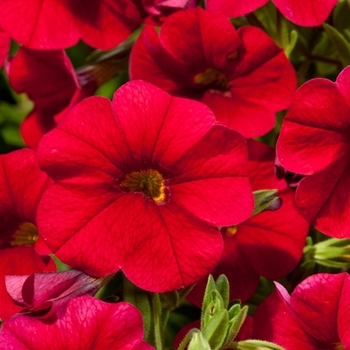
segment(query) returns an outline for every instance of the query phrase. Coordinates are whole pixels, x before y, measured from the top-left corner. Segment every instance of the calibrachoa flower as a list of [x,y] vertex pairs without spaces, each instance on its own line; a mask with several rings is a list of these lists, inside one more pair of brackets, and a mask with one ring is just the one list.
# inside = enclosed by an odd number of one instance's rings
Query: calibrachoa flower
[[101,0],[97,1],[85,0],[74,1],[66,0],[32,0],[29,7],[27,0],[0,0],[0,26],[17,42],[27,47],[35,49],[63,49],[77,44],[80,39],[92,47],[104,50],[110,49],[116,46],[124,40],[141,24],[142,20],[139,11],[132,0]]
[[350,237],[350,110],[350,68],[346,68],[339,75],[335,83],[323,78],[312,79],[299,88],[295,95],[290,109],[284,120],[277,146],[277,154],[280,162],[286,169],[299,174],[308,175],[299,183],[296,193],[296,202],[299,210],[306,219],[319,230],[328,235],[339,238]]
[[140,2],[139,3],[140,9],[141,7],[141,12],[145,18],[145,22],[150,24],[154,24],[156,25],[162,23],[169,15],[182,9],[186,9],[193,8],[197,6],[198,0],[137,0],[136,3]]
[[[272,1],[278,9],[287,19],[296,24],[303,26],[317,26],[322,24],[327,18],[338,1],[339,0],[272,0]],[[211,10],[219,11],[230,17],[238,17],[249,13],[268,3],[268,0],[252,0],[248,1],[244,0],[206,0],[206,7]]]
[[130,78],[147,80],[172,94],[197,99],[211,108],[219,122],[242,133],[246,137],[260,136],[271,130],[275,124],[275,112],[287,108],[297,84],[294,69],[280,48],[261,30],[255,27],[247,26],[236,31],[229,19],[218,13],[197,8],[174,13],[166,20],[158,33],[154,27],[146,26],[134,46],[130,58]]
[[36,213],[38,204],[44,191],[51,183],[51,181],[46,174],[39,169],[35,153],[27,148],[4,155],[0,155],[0,220],[1,224],[0,241],[1,264],[0,271],[0,319],[7,319],[21,309],[13,303],[7,293],[5,285],[5,275],[16,274],[30,274],[34,272],[51,271],[55,269],[55,265],[48,256],[39,256],[34,248],[38,247],[38,232],[36,226]]
[[150,350],[155,348],[142,341],[143,335],[143,330],[142,317],[139,311],[133,305],[123,302],[113,304],[109,304],[89,296],[84,296],[69,300],[65,314],[53,323],[43,323],[37,318],[22,315],[12,318],[4,323],[0,332],[0,349],[7,350],[27,350],[31,349],[42,350],[49,350],[64,349],[68,350],[83,349],[104,350],[104,349],[127,350]]
[[[254,294],[259,284],[259,277],[263,276],[270,279],[274,279],[282,277],[289,273],[296,265],[301,258],[304,245],[309,226],[297,211],[294,202],[294,192],[290,190],[284,180],[278,181],[274,174],[274,161],[275,155],[273,149],[261,143],[250,141],[248,145],[249,153],[248,172],[253,190],[266,189],[278,189],[278,193],[282,201],[282,206],[276,211],[265,211],[254,216],[234,227],[223,229],[225,249],[219,263],[212,274],[216,277],[224,273],[230,281],[230,300],[239,299],[244,302]],[[206,283],[206,278],[196,285],[196,286],[188,296],[189,300],[197,305],[201,305]]]
[[216,226],[230,226],[241,222],[251,214],[253,207],[253,198],[246,172],[247,149],[242,135],[216,124],[214,114],[204,105],[194,101],[173,97],[148,83],[140,81],[132,81],[121,87],[115,94],[112,103],[103,97],[91,97],[78,104],[53,131],[44,136],[38,148],[40,165],[56,182],[44,195],[39,208],[38,219],[40,229],[49,247],[62,261],[89,274],[99,276],[112,273],[122,269],[128,278],[139,287],[158,292],[176,289],[194,283],[211,271],[220,258],[223,247],[222,237]]
[[53,50],[49,51],[41,50],[32,50],[22,47],[8,65],[8,71],[10,84],[17,93],[21,93],[25,92],[34,103],[34,109],[23,122],[21,126],[21,133],[24,140],[29,147],[36,148],[39,141],[43,134],[54,128],[72,106],[79,102],[86,97],[92,95],[98,85],[93,81],[88,83],[83,86],[79,81],[72,65],[64,50]]
[[6,288],[12,299],[20,306],[24,308],[20,313],[29,314],[33,316],[47,319],[55,314],[64,312],[64,307],[70,299],[84,295],[94,295],[102,284],[102,279],[97,279],[89,276],[80,271],[74,270],[67,271],[40,273],[34,273],[30,275],[14,275],[5,277]]
[[346,273],[332,275],[323,273],[311,276],[298,285],[290,296],[283,286],[277,283],[275,292],[260,305],[254,315],[254,329],[253,336],[258,339],[262,339],[274,342],[288,349],[300,349],[311,350],[328,349],[341,350],[350,348],[350,315],[349,311],[350,303],[350,276]]
[[0,28],[0,69],[3,64],[8,53],[10,44],[10,39],[8,35]]

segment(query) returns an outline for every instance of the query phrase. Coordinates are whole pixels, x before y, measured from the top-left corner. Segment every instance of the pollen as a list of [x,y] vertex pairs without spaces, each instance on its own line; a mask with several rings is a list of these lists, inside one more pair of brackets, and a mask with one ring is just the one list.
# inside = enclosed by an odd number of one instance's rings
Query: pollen
[[10,245],[12,246],[29,245],[33,245],[38,239],[38,233],[37,229],[35,225],[29,222],[24,222],[26,223],[22,223],[19,227],[14,233],[11,240]]
[[134,171],[127,175],[124,181],[119,186],[127,188],[133,192],[143,192],[147,196],[153,199],[156,203],[160,203],[165,201],[166,197],[165,188],[165,183],[162,175],[156,170],[148,169],[149,170]]
[[230,226],[232,227],[228,227],[226,231],[226,234],[230,236],[234,236],[237,232],[238,231],[238,227],[236,226]]
[[205,71],[205,72],[197,74],[194,78],[194,84],[197,85],[207,88],[215,89],[218,90],[222,91],[226,91],[230,89],[230,87],[229,83],[224,75],[215,69],[211,68],[210,68]]

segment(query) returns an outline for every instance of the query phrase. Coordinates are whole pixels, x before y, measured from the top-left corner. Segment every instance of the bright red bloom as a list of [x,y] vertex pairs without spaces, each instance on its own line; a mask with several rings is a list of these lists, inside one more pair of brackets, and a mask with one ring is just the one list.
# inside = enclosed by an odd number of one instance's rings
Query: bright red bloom
[[63,49],[74,45],[81,39],[92,47],[104,50],[110,49],[116,46],[128,37],[143,22],[136,6],[131,0],[80,0],[76,1],[64,0],[32,0],[29,7],[27,0],[0,0],[0,24],[7,33],[17,42],[33,49]]
[[[272,1],[280,12],[289,20],[294,23],[303,26],[317,26],[322,24],[327,18],[338,1],[339,0],[272,0]],[[210,10],[218,11],[230,17],[238,17],[249,13],[263,6],[268,3],[268,0],[206,0],[206,7]]]
[[268,0],[248,0],[250,1],[244,0],[206,0],[205,3],[208,10],[218,11],[229,17],[239,17],[252,12],[268,3]]
[[309,81],[299,88],[295,94],[291,107],[283,122],[280,137],[277,144],[277,154],[280,162],[286,169],[299,174],[308,175],[299,183],[296,193],[296,202],[299,210],[306,219],[319,230],[328,235],[340,238],[350,237],[350,111],[350,68],[346,68],[339,75],[335,83],[323,78],[315,79]]
[[130,74],[133,79],[145,79],[174,95],[188,97],[199,100],[211,108],[220,123],[240,132],[246,137],[252,137],[264,134],[273,128],[275,121],[275,112],[287,108],[296,87],[296,79],[294,69],[280,48],[260,29],[247,26],[236,31],[227,17],[217,13],[196,8],[191,10],[181,11],[170,16],[161,27],[159,35],[154,27],[146,26],[133,48],[130,59]]
[[63,308],[70,299],[84,295],[94,295],[101,286],[102,279],[97,279],[89,276],[80,271],[73,270],[65,271],[47,273],[34,273],[30,275],[17,275],[5,277],[6,284],[6,288],[12,299],[20,306],[25,308],[20,312],[33,316],[47,319],[58,312],[64,312]]
[[33,317],[20,315],[9,320],[4,323],[0,332],[0,350],[7,350],[11,349],[22,350],[36,349],[36,350],[59,349],[71,350],[80,349],[87,349],[102,350],[106,349],[123,350],[150,350],[155,348],[142,341],[143,335],[143,330],[142,317],[137,308],[128,303],[122,302],[113,304],[109,304],[89,296],[84,296],[70,300],[64,315],[53,323],[44,323]]
[[198,0],[137,0],[136,3],[140,2],[139,6],[141,7],[141,12],[145,18],[145,23],[157,25],[163,23],[166,18],[173,13],[183,9],[195,8],[197,6]]
[[57,183],[45,193],[41,202],[38,215],[39,227],[50,248],[61,260],[76,268],[97,276],[113,273],[121,268],[131,281],[142,288],[154,291],[172,290],[195,282],[210,272],[220,258],[223,246],[222,238],[215,226],[227,226],[240,222],[249,216],[253,207],[253,199],[246,172],[246,147],[244,139],[236,132],[215,124],[215,117],[207,107],[197,102],[173,97],[148,83],[140,81],[132,81],[121,87],[115,94],[112,103],[103,97],[92,97],[78,104],[54,130],[44,136],[39,146],[40,165]]
[[7,33],[6,33],[0,28],[0,67],[2,66],[7,56],[9,50],[10,44],[10,38]]
[[311,276],[299,284],[290,296],[283,286],[275,282],[277,290],[261,304],[254,315],[254,331],[253,336],[257,339],[262,339],[274,342],[288,349],[318,350],[323,349],[350,349],[350,343],[350,276],[346,273],[333,275],[324,273]]
[[45,51],[41,50],[32,50],[22,47],[8,65],[8,72],[10,83],[14,90],[18,93],[26,93],[35,105],[34,109],[24,121],[21,126],[21,130],[22,136],[27,145],[32,148],[36,148],[41,137],[47,132],[54,128],[72,106],[79,102],[86,97],[92,95],[97,86],[93,81],[83,86],[79,81],[72,65],[66,53],[62,50]]
[[[297,211],[294,202],[294,192],[289,188],[284,180],[277,180],[274,174],[274,159],[275,155],[273,149],[261,143],[250,141],[248,145],[249,151],[248,172],[253,190],[266,189],[277,189],[283,205],[276,211],[265,211],[252,217],[235,227],[223,230],[225,247],[220,262],[212,273],[215,278],[222,274],[226,275],[230,282],[230,300],[239,299],[244,302],[254,294],[259,284],[259,277],[263,276],[270,279],[276,279],[284,276],[294,269],[301,257],[309,226]],[[206,284],[206,279],[197,284],[187,298],[197,305],[201,305]]]
[[35,153],[27,148],[4,155],[0,155],[0,220],[1,224],[0,243],[1,260],[0,279],[0,318],[5,320],[20,310],[18,306],[14,305],[6,291],[5,282],[5,275],[14,274],[30,274],[34,272],[51,271],[55,269],[55,265],[48,256],[40,257],[34,249],[38,244],[38,232],[36,226],[36,215],[37,207],[43,192],[52,182],[45,173],[39,169]]

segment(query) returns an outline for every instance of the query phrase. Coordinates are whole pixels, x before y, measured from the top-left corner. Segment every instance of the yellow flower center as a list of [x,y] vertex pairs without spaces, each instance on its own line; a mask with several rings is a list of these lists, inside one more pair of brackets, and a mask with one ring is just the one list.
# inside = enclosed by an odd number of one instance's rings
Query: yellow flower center
[[164,180],[161,174],[157,171],[152,169],[147,169],[149,170],[134,171],[126,176],[125,180],[120,184],[121,187],[125,187],[134,192],[142,192],[149,197],[153,199],[156,203],[164,202],[166,197],[165,190],[165,185]]
[[204,73],[200,73],[198,74],[194,77],[194,81],[195,85],[198,85],[206,88],[210,88],[222,91],[226,91],[230,89],[230,87],[229,83],[224,75],[215,69],[211,68],[208,68]]
[[335,350],[344,350],[344,349],[343,345],[339,342],[340,343],[336,343],[334,349]]
[[234,236],[237,232],[238,231],[238,227],[236,226],[230,226],[232,227],[228,227],[226,231],[226,234],[230,236]]
[[35,225],[29,222],[24,222],[26,223],[22,223],[12,236],[12,240],[10,241],[10,245],[12,246],[29,245],[34,245],[38,238],[38,233],[37,229]]

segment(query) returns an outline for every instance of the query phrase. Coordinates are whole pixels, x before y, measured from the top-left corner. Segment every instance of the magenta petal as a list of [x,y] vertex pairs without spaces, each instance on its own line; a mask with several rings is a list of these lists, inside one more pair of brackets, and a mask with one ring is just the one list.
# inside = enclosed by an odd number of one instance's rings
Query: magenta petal
[[206,0],[206,8],[209,10],[218,11],[229,17],[239,17],[254,11],[259,8],[266,4],[269,0],[248,0],[250,1],[242,0]]
[[[113,229],[116,213],[115,204],[120,197],[120,193],[115,191],[112,185],[108,186],[102,184],[91,187],[83,187],[79,190],[67,188],[62,185],[54,185],[45,193],[38,209],[38,226],[43,236],[53,253],[64,262],[73,267],[95,276],[100,276],[119,271],[121,250],[119,241],[115,239],[116,233]],[[55,208],[51,203],[56,203]],[[101,260],[101,256],[106,257]]]
[[174,201],[185,208],[194,215],[203,219],[216,226],[228,226],[235,225],[247,218],[253,209],[253,200],[247,175],[246,164],[247,155],[245,141],[241,135],[231,130],[221,126],[215,126],[187,153],[182,157],[176,165],[180,174],[169,181],[171,188],[171,196]]
[[2,66],[8,54],[9,49],[10,45],[10,38],[7,33],[5,33],[0,27],[0,67]]
[[28,47],[36,49],[60,49],[75,45],[80,38],[95,48],[107,50],[116,46],[130,35],[141,23],[141,17],[135,5],[130,0],[120,0],[116,2],[112,0],[90,1],[76,1],[72,2],[68,0],[59,1],[55,0],[33,0],[29,9],[25,0],[16,0],[12,1],[0,0],[1,12],[0,23],[6,32],[18,42]]
[[[120,227],[125,227],[123,240],[128,244],[129,249],[126,250],[123,270],[128,278],[141,288],[157,292],[163,292],[181,288],[196,282],[211,271],[218,261],[222,252],[223,244],[221,235],[217,229],[206,225],[202,221],[190,216],[180,207],[172,202],[159,206],[140,197],[134,198],[127,196],[120,208]],[[136,216],[128,210],[132,203],[134,212],[143,212],[143,215]]]
[[11,299],[6,289],[5,280],[5,276],[15,274],[22,275],[26,275],[37,272],[50,271],[55,271],[55,264],[48,256],[42,257],[38,255],[32,247],[28,246],[18,246],[20,247],[5,249],[1,250],[1,257],[2,261],[0,273],[0,296],[1,300],[0,307],[0,317],[2,320],[6,320],[21,310],[17,303],[15,304],[13,300],[20,303],[25,303],[21,294],[21,289],[12,290],[12,295],[13,299]]
[[273,342],[287,349],[319,350],[325,348],[323,343],[318,341],[303,330],[290,312],[289,301],[289,296],[286,290],[280,284],[276,289],[257,309],[254,315],[253,338],[265,340]]
[[282,14],[293,23],[303,26],[317,26],[321,25],[327,18],[336,4],[338,0],[274,0],[272,1]]
[[129,148],[129,152],[139,161],[141,167],[143,163],[152,164],[158,164],[166,169],[179,159],[186,151],[200,140],[203,136],[215,123],[215,118],[212,112],[205,106],[195,101],[187,100],[173,97],[149,83],[142,81],[134,80],[123,86],[116,92],[113,99],[112,106],[117,117],[121,129]]
[[47,317],[55,313],[71,299],[78,296],[85,295],[91,295],[95,294],[101,284],[95,279],[79,271],[72,270],[50,273],[34,273],[28,276],[5,276],[6,288],[10,295],[17,303],[27,308],[23,312],[32,314],[38,317]]
[[0,349],[13,349],[24,350],[35,349],[39,350],[54,349],[64,349],[71,350],[76,349],[78,344],[80,349],[90,349],[92,345],[94,349],[108,349],[123,350],[130,349],[147,350],[154,348],[142,342],[143,333],[142,318],[141,314],[132,304],[124,303],[108,304],[92,297],[85,296],[73,299],[68,304],[65,314],[55,322],[50,324],[46,324],[35,318],[26,316],[19,316],[10,320],[4,324],[0,333]]
[[[236,31],[229,20],[220,14],[210,11],[206,11],[198,7],[197,9],[179,12],[169,17],[161,28],[160,37],[162,45],[170,52],[181,61],[191,63],[193,74],[204,68],[213,67],[220,69],[226,67],[228,55],[234,53],[240,44],[240,40]],[[186,35],[186,33],[191,33],[191,35]]]
[[335,343],[339,342],[338,325],[339,302],[343,291],[344,280],[349,280],[349,276],[344,273],[335,275],[325,274],[319,274],[311,276],[298,285],[291,295],[290,304],[296,316],[296,320],[302,325],[303,329],[320,341],[327,343]]
[[328,235],[339,238],[345,238],[350,236],[350,224],[349,220],[350,210],[350,165],[348,162],[348,155],[346,155],[324,170],[303,179],[298,186],[296,194],[296,203],[300,212],[305,218],[309,222],[322,232]]
[[350,297],[349,299],[350,291],[350,283],[349,274],[344,277],[342,288],[338,309],[338,331],[341,342],[345,349],[350,348],[350,313],[347,311],[350,310]]

